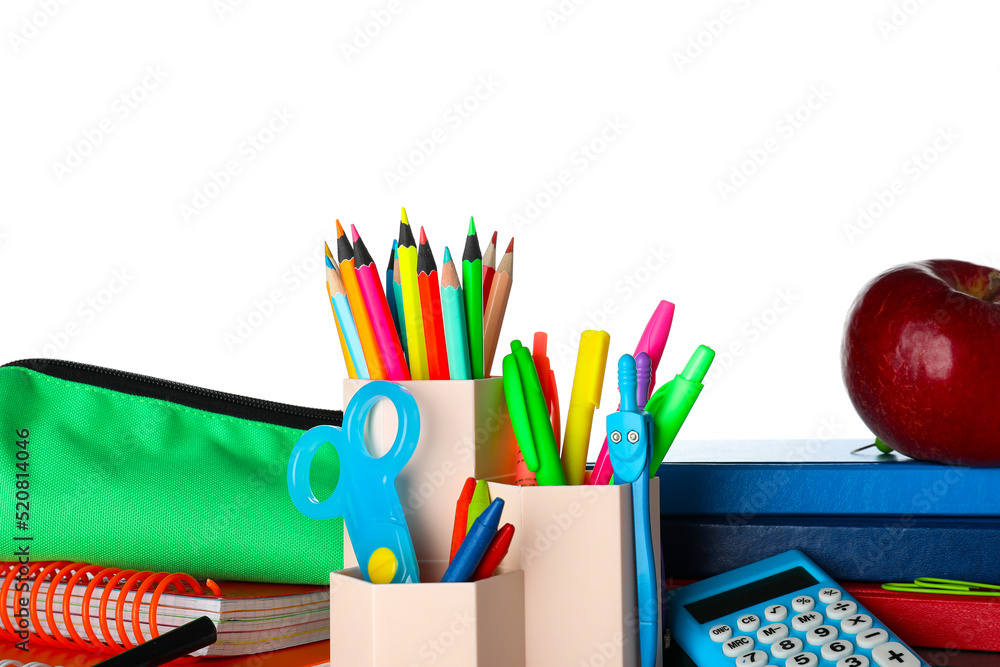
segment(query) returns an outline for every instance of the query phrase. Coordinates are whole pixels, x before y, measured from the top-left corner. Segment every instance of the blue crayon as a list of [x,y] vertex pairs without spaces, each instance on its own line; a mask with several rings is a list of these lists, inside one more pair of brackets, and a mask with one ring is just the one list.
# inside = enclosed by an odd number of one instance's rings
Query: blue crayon
[[442,583],[453,582],[465,582],[469,581],[480,561],[483,557],[498,529],[504,503],[503,499],[495,498],[488,507],[474,522],[441,580]]

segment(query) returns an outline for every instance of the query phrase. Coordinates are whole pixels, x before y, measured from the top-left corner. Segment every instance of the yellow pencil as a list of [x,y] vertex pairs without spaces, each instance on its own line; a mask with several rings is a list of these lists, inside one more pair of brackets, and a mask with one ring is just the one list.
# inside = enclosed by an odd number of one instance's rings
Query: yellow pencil
[[402,291],[410,373],[412,380],[429,380],[429,371],[425,343],[425,338],[417,273],[417,246],[404,209],[401,214],[400,233],[398,241],[399,266]]

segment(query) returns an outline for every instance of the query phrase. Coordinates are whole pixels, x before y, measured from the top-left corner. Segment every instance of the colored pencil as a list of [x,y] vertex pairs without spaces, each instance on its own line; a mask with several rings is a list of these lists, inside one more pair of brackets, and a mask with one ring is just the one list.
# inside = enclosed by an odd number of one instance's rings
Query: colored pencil
[[424,328],[422,319],[419,287],[417,277],[417,248],[404,208],[401,217],[398,250],[403,302],[407,332],[408,356],[412,380],[425,380],[429,378],[425,344]]
[[469,343],[472,379],[482,379],[484,375],[483,352],[483,339],[482,258],[473,217],[470,221],[462,263],[462,274],[468,337]]
[[338,253],[340,273],[357,327],[370,379],[378,380],[387,379],[385,368],[380,353],[373,326],[367,311],[356,273],[353,249],[339,220],[336,221]]
[[463,490],[457,502],[451,547],[450,551],[449,562],[453,559],[467,533],[468,514],[469,508],[476,486],[476,482],[475,478],[471,477],[466,479]]
[[[385,296],[389,310],[397,336],[401,336],[400,329],[400,324],[396,304],[394,284],[394,268],[397,245],[397,241],[393,239],[393,246],[390,252],[390,255],[385,274]],[[400,346],[405,348],[405,344]]]
[[450,378],[444,329],[437,267],[424,230],[421,226],[417,261],[422,317],[424,328],[428,366],[429,380],[446,380]]
[[494,232],[488,245],[483,255],[483,292],[484,314],[486,304],[488,301],[490,290],[496,269],[496,250],[497,232]]
[[327,287],[339,334],[341,336],[349,377],[355,378],[368,379],[369,375],[355,321],[349,303],[343,281],[334,262],[328,246],[325,243]]
[[485,311],[484,320],[484,378],[491,375],[492,366],[507,305],[512,284],[513,248],[514,241],[512,238],[496,270]]
[[405,317],[400,274],[399,263],[398,243],[395,239],[393,242],[393,280],[391,286],[394,296],[395,307],[399,325],[399,330],[401,345],[408,362],[408,358],[409,351],[407,341],[407,332],[405,324]]
[[499,529],[469,581],[478,581],[492,576],[495,571],[508,552],[515,530],[513,524],[507,523]]
[[385,366],[387,379],[395,381],[409,380],[410,376],[400,343],[390,315],[387,301],[375,264],[354,225],[351,225],[352,237],[354,241],[355,269],[367,309],[374,329],[382,360]]
[[441,283],[442,316],[446,343],[450,380],[466,380],[471,379],[469,348],[466,329],[467,325],[464,310],[464,298],[457,271],[449,249],[445,246]]

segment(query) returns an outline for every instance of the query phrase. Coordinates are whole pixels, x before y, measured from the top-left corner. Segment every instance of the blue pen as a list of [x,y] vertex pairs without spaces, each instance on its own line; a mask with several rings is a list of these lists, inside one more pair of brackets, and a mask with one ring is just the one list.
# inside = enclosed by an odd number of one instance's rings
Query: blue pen
[[653,423],[650,415],[637,406],[637,373],[636,360],[629,354],[620,357],[618,382],[621,404],[619,412],[610,414],[607,418],[609,453],[616,484],[631,484],[635,540],[636,571],[639,617],[640,654],[642,667],[651,667],[655,664],[659,648],[657,585],[650,524],[649,501],[649,479],[645,472],[650,464],[653,435]]
[[476,520],[463,541],[454,558],[441,579],[441,583],[454,582],[468,582],[482,559],[498,529],[504,503],[503,499],[497,497]]

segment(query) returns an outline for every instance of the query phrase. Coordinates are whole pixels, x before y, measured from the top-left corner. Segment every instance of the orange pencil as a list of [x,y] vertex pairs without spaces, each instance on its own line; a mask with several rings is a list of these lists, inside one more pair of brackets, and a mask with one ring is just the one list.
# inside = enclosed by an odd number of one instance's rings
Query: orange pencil
[[476,480],[471,477],[466,480],[463,490],[457,502],[454,527],[450,552],[449,562],[453,559],[458,550],[465,538],[467,533],[467,523],[469,506],[473,497],[476,485]]
[[492,364],[498,343],[501,328],[512,284],[513,246],[514,241],[512,239],[497,268],[491,287],[488,301],[484,313],[484,377],[490,377]]
[[366,364],[368,368],[370,380],[385,380],[387,376],[371,321],[356,274],[353,249],[338,219],[336,225],[337,232],[338,258],[340,266],[340,272],[347,294],[348,299],[357,327]]
[[487,303],[489,294],[496,269],[496,250],[497,232],[495,231],[483,255],[482,265],[483,269],[483,298],[484,314]]
[[429,380],[445,380],[450,379],[448,360],[437,267],[423,228],[421,226],[417,263],[417,274],[428,367]]

